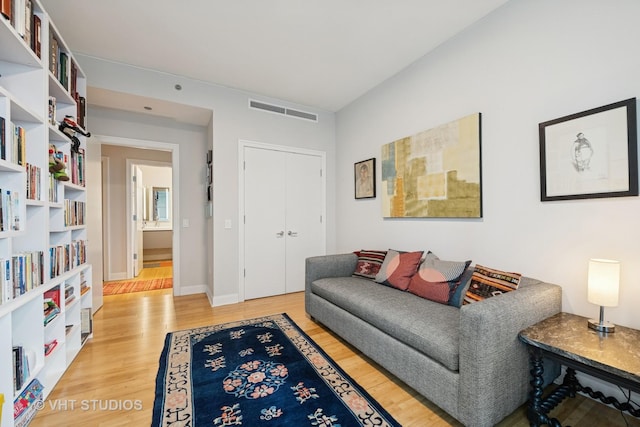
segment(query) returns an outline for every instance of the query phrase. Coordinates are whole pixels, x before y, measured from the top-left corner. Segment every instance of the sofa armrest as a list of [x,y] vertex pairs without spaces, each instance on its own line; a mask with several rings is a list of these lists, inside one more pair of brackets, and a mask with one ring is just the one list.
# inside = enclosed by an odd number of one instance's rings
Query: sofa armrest
[[460,328],[460,390],[459,400],[461,420],[466,425],[493,425],[503,417],[511,413],[527,399],[529,386],[529,360],[525,345],[519,341],[518,335],[521,330],[561,311],[562,292],[559,286],[534,280],[529,278],[522,278],[530,283],[514,291],[476,303],[461,307]]
[[338,254],[310,257],[305,260],[305,308],[308,313],[308,297],[311,292],[311,283],[318,279],[333,277],[347,277],[352,275],[355,270],[357,263],[357,255],[353,253],[347,253],[343,254]]

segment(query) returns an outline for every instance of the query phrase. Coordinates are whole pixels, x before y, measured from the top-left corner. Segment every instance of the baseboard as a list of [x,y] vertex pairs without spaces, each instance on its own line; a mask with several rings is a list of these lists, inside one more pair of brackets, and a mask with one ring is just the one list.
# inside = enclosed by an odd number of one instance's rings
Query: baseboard
[[227,295],[215,297],[214,297],[211,303],[212,307],[226,305],[235,304],[239,302],[239,299],[238,294],[231,294]]
[[206,293],[207,289],[206,285],[193,285],[189,286],[180,286],[179,293],[176,293],[177,296],[182,296],[202,293]]
[[161,253],[149,255],[145,254],[143,256],[143,262],[154,261],[159,261],[172,260],[172,254],[173,253],[170,252],[166,253]]
[[207,287],[206,294],[207,298],[209,302],[210,306],[213,306],[213,296],[209,287]]

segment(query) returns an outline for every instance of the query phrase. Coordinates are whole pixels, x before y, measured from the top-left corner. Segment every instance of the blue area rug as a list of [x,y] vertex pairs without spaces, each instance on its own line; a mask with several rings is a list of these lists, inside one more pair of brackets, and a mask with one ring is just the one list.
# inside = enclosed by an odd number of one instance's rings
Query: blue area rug
[[167,334],[156,381],[156,395],[154,403],[152,427],[256,426],[323,427],[382,426],[400,426],[397,422],[333,361],[284,313],[259,318],[174,332]]

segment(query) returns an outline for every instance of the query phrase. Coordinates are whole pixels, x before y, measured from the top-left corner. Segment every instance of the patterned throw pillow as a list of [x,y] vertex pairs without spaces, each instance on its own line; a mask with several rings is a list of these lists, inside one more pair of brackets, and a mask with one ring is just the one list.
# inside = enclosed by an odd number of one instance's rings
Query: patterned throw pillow
[[386,255],[387,251],[368,250],[363,250],[355,252],[358,257],[356,268],[352,276],[357,277],[365,278],[373,280],[379,271]]
[[402,252],[390,249],[388,250],[383,263],[378,273],[375,278],[376,282],[403,290],[407,290],[411,278],[416,272],[424,251],[410,252]]
[[471,260],[461,262],[440,260],[433,252],[428,252],[417,272],[411,279],[408,289],[408,291],[423,298],[447,305],[451,296],[460,284],[460,280],[467,267],[471,264]]
[[472,276],[470,285],[466,293],[463,303],[464,305],[476,302],[517,289],[519,285],[522,275],[518,273],[507,272],[482,266],[483,265],[476,265]]

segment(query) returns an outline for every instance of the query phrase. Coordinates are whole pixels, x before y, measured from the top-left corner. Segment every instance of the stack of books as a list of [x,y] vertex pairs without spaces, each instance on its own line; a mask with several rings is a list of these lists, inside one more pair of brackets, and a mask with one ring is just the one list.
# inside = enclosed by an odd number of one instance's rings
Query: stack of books
[[45,326],[51,322],[60,313],[60,309],[58,305],[50,298],[46,298],[44,301],[44,308],[43,306],[44,314],[44,324]]

